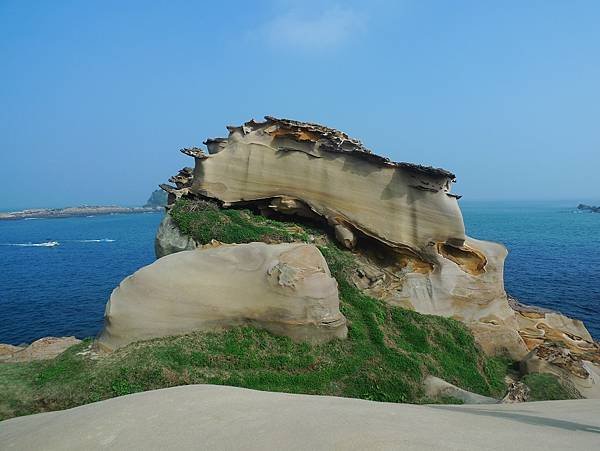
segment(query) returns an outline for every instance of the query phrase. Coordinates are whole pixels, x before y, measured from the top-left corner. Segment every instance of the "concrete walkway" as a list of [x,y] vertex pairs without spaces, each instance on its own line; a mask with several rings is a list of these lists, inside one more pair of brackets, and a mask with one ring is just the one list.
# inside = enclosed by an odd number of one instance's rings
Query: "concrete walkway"
[[166,450],[170,449],[249,450],[366,450],[389,449],[420,450],[424,449],[485,450],[600,450],[600,400],[555,401],[509,405],[431,406],[382,403],[342,398],[263,392],[230,387],[203,385],[192,385],[130,395],[67,410],[11,419],[0,423],[0,450]]

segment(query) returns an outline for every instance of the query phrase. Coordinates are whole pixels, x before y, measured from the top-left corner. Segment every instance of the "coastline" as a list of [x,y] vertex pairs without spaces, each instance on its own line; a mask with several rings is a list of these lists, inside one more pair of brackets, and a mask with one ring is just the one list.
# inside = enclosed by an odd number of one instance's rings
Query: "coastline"
[[164,208],[160,206],[129,207],[115,206],[79,206],[77,207],[71,207],[51,209],[29,209],[18,211],[0,213],[0,220],[40,219],[49,219],[88,216],[115,214],[143,213],[160,211]]

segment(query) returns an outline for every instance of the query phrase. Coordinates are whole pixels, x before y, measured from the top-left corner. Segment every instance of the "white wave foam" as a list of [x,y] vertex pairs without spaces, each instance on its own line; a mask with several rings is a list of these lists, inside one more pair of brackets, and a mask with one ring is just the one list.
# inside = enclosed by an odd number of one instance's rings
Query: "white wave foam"
[[30,247],[54,247],[59,245],[60,243],[57,241],[46,241],[48,242],[36,243],[1,243],[1,245],[9,246]]
[[102,239],[91,239],[77,240],[73,240],[71,241],[84,243],[101,242],[112,242],[116,241],[114,239],[104,238]]

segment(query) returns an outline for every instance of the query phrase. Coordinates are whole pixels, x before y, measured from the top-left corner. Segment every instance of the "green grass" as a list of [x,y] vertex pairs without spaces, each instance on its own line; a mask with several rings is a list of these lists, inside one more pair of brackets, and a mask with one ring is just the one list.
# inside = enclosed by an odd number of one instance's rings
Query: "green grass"
[[[185,384],[202,383],[229,385],[263,390],[341,396],[393,402],[433,402],[423,394],[422,381],[427,374],[433,374],[467,390],[489,396],[502,396],[505,390],[504,378],[509,362],[502,359],[487,358],[475,344],[472,336],[465,326],[455,320],[421,314],[392,306],[365,295],[351,284],[348,276],[356,265],[353,253],[341,249],[322,233],[318,241],[333,275],[338,280],[341,302],[339,307],[348,320],[348,339],[317,345],[299,343],[250,327],[237,328],[217,333],[196,333],[135,343],[97,360],[84,352],[91,345],[88,341],[71,348],[54,360],[34,363],[0,364],[0,418],[69,407],[136,392]],[[240,242],[258,239],[305,240],[310,235],[304,227],[265,219],[248,211],[220,210],[211,204],[199,206],[180,201],[172,211],[179,227],[202,242],[209,242],[209,237],[225,242]],[[453,399],[436,400],[447,404]]]
[[302,228],[296,225],[268,219],[262,216],[252,214],[250,210],[227,209],[221,209],[214,203],[202,201],[191,201],[182,199],[175,204],[170,213],[180,230],[185,234],[192,236],[198,243],[207,244],[213,239],[225,243],[244,243],[257,241],[274,242],[308,241],[308,235]]
[[551,374],[532,373],[527,375],[523,378],[523,382],[530,388],[529,400],[532,401],[556,400],[567,399],[575,399],[580,397],[575,392],[575,390],[564,386],[556,376]]

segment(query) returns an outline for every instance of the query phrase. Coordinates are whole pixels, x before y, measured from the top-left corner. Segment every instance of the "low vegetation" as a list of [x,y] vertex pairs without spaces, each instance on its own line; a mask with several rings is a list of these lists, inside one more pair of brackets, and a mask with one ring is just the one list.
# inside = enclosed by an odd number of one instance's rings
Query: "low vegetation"
[[281,242],[304,241],[308,240],[308,235],[303,228],[295,224],[271,220],[260,215],[255,215],[249,210],[227,209],[221,209],[214,203],[202,201],[191,201],[182,199],[175,204],[171,211],[171,215],[181,231],[185,234],[192,236],[199,243],[206,244],[213,240],[228,243],[243,243],[259,241],[268,242]]
[[557,400],[566,399],[575,399],[580,397],[575,389],[570,389],[563,385],[557,377],[551,374],[530,373],[523,378],[523,382],[530,388],[529,401]]
[[[388,305],[363,294],[349,282],[348,275],[355,265],[352,253],[339,248],[322,233],[317,241],[339,286],[342,311],[349,323],[348,339],[317,345],[298,343],[248,326],[215,333],[196,333],[135,343],[106,356],[96,357],[90,350],[92,342],[88,340],[71,348],[52,361],[0,365],[0,418],[65,408],[140,391],[193,383],[222,384],[264,390],[341,396],[392,402],[432,402],[424,397],[422,382],[426,374],[432,374],[470,391],[494,397],[502,396],[505,390],[504,378],[509,362],[502,359],[486,357],[477,346],[467,328],[455,320],[421,314]],[[179,202],[173,210],[173,217],[180,228],[204,243],[213,238],[225,242],[241,242],[270,239],[284,241],[314,239],[316,231],[306,226],[265,219],[249,211],[221,210],[211,204],[195,205],[189,202]]]

